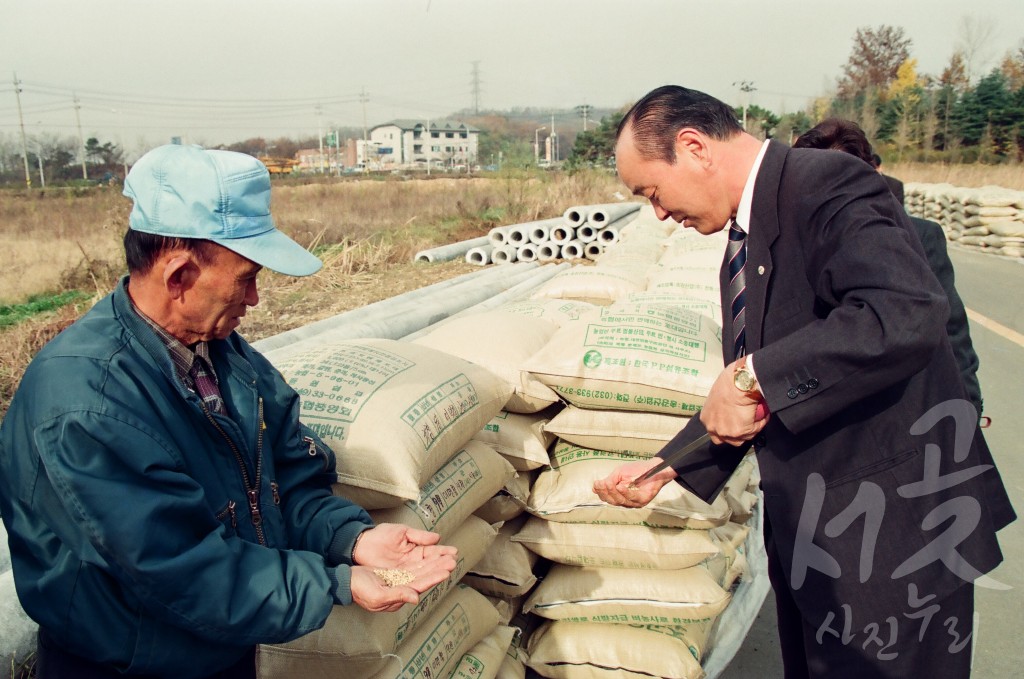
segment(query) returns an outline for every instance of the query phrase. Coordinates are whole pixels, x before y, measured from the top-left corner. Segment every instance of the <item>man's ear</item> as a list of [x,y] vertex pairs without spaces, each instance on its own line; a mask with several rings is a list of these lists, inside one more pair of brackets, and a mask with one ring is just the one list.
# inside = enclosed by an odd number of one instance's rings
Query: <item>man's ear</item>
[[696,129],[688,127],[684,127],[677,132],[675,140],[675,148],[677,160],[683,157],[687,157],[705,166],[710,157],[709,150],[706,137]]
[[165,288],[172,299],[179,299],[194,285],[199,273],[199,267],[192,257],[187,253],[179,253],[171,256],[163,261],[162,280]]

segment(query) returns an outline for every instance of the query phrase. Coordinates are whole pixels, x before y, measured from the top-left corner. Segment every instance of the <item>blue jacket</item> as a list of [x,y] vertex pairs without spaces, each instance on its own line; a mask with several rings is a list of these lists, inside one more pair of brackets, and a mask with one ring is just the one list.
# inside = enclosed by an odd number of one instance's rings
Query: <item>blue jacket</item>
[[233,663],[253,644],[288,641],[323,626],[334,602],[350,603],[349,566],[355,538],[373,523],[363,509],[331,494],[335,456],[298,418],[298,397],[273,366],[237,334],[209,344],[230,418],[205,412],[198,397],[179,383],[166,348],[131,307],[124,278],[116,290],[39,352],[26,372],[0,430],[0,511],[8,530],[17,591],[26,612],[70,652],[132,672],[185,678],[209,674]]

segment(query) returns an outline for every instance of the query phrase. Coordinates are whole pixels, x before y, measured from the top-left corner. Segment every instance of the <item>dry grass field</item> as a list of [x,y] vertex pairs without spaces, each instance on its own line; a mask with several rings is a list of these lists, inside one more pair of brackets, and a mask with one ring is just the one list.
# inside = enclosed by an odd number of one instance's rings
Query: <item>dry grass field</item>
[[[313,277],[296,279],[269,272],[260,273],[260,304],[248,314],[241,330],[251,341],[476,269],[462,261],[431,265],[411,262],[419,250],[486,234],[491,227],[558,215],[572,205],[610,202],[623,187],[611,173],[595,172],[569,176],[555,173],[513,173],[484,178],[438,178],[429,180],[371,179],[315,183],[275,183],[271,207],[279,227],[321,257],[325,267]],[[62,193],[0,194],[0,246],[6,254],[6,267],[0,271],[0,305],[18,304],[33,296],[50,296],[69,290],[86,291],[89,298],[0,329],[0,418],[4,413],[25,366],[38,349],[111,289],[124,270],[121,242],[131,205],[115,187],[77,196]]]

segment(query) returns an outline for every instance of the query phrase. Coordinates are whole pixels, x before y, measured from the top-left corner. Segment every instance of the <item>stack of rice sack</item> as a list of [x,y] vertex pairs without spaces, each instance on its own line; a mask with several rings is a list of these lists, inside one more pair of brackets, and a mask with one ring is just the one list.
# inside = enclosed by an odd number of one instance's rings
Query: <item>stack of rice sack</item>
[[948,184],[919,184],[911,183],[905,185],[906,207],[910,214],[935,221],[944,227],[948,239],[966,247],[1006,256],[1024,257],[1024,193],[995,186],[987,186],[979,188],[966,188],[954,187]]
[[534,481],[529,502],[531,516],[511,539],[554,563],[526,600],[523,611],[547,620],[527,641],[530,668],[547,677],[588,677],[608,670],[665,677],[701,677],[701,662],[718,619],[730,601],[729,589],[743,571],[746,528],[729,520],[749,518],[756,496],[752,493],[753,461],[743,463],[725,490],[711,505],[669,483],[647,507],[636,509],[610,507],[597,500],[591,485],[624,462],[654,455],[674,436],[701,405],[722,364],[718,277],[725,246],[725,237],[703,237],[657,221],[648,208],[622,232],[620,242],[587,271],[562,273],[538,290],[534,299],[580,300],[598,305],[562,326],[525,366],[530,375],[551,388],[569,404],[545,428],[558,436],[548,467]]
[[[335,607],[323,628],[286,644],[260,646],[259,676],[273,679],[319,677],[449,677],[467,654],[498,630],[499,612],[479,592],[458,583],[484,556],[498,534],[494,526],[473,514],[516,474],[511,465],[488,444],[471,439],[500,412],[514,391],[507,382],[487,369],[428,347],[393,340],[365,339],[318,346],[274,363],[301,396],[301,419],[337,453],[337,494],[353,499],[368,509],[376,522],[394,522],[441,533],[442,542],[459,548],[458,566],[449,579],[425,593],[417,605],[407,605],[395,613],[369,613],[356,606]],[[311,441],[310,455],[323,455]]]

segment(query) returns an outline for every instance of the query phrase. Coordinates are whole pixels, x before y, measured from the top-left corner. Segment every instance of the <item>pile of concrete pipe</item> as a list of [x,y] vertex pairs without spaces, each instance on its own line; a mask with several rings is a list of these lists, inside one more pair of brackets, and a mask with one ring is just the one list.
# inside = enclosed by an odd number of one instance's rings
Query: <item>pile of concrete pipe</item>
[[586,259],[597,259],[607,247],[617,242],[620,229],[633,220],[641,206],[637,203],[616,203],[570,207],[559,217],[494,228],[488,234],[489,243],[470,247],[466,252],[466,262],[480,266],[521,262]]

